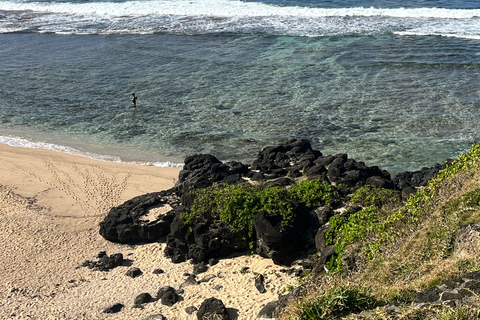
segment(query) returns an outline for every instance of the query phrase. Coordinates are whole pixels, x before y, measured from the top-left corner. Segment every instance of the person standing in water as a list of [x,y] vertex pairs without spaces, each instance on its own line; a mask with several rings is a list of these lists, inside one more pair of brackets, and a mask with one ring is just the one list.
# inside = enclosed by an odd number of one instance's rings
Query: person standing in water
[[134,108],[136,108],[136,102],[138,97],[134,95],[136,94],[134,93],[132,93],[132,98],[131,98],[133,105]]

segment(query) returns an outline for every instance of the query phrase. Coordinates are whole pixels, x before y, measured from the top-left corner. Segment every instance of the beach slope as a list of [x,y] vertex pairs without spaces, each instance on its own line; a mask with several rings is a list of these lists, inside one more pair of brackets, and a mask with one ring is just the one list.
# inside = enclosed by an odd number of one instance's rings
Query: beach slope
[[[199,307],[203,300],[212,296],[222,299],[231,313],[239,319],[253,319],[264,304],[270,301],[275,300],[286,286],[294,284],[295,280],[285,275],[269,260],[254,256],[245,256],[222,260],[196,279],[209,278],[209,280],[185,289],[183,300],[171,307],[164,306],[158,301],[146,304],[141,308],[133,308],[135,296],[145,291],[155,297],[157,290],[164,286],[171,286],[177,289],[185,280],[185,273],[191,273],[194,267],[189,263],[173,264],[163,256],[164,243],[156,243],[139,246],[118,245],[106,241],[98,234],[98,225],[110,208],[138,195],[168,189],[175,185],[180,169],[133,165],[103,161],[46,150],[19,148],[0,145],[0,241],[2,247],[0,257],[0,319],[142,319],[155,314],[163,314],[169,319],[196,319],[195,313],[188,315],[184,309],[190,306]],[[127,263],[108,272],[96,271],[81,266],[85,260],[94,260],[100,251],[105,251],[109,254],[122,253]],[[266,274],[267,293],[261,294],[254,287],[254,273]],[[104,314],[103,309],[115,303],[122,303],[125,307],[119,314]],[[139,267],[143,273],[139,278],[126,277],[126,271],[132,267]],[[249,272],[239,272],[243,266],[249,266]],[[162,269],[166,273],[154,274],[154,269]]]

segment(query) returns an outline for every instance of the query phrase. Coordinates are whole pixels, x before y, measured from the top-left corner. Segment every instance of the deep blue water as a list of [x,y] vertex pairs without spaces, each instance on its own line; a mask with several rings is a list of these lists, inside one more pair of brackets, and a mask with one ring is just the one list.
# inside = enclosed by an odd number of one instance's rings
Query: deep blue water
[[[392,172],[414,170],[456,157],[479,140],[480,3],[476,1],[393,1],[254,1],[208,0],[186,1],[0,1],[0,142],[33,147],[49,148],[117,160],[163,165],[182,162],[185,156],[197,153],[211,153],[224,160],[252,161],[263,147],[292,138],[307,138],[324,154],[347,153],[352,157],[369,165],[378,165]],[[139,96],[138,107],[134,110],[129,99],[133,91]]]

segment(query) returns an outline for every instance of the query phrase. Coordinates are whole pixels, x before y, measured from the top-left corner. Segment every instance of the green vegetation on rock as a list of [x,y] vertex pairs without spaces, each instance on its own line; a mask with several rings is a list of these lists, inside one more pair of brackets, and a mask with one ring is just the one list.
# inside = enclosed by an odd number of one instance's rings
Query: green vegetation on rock
[[190,191],[195,199],[190,211],[183,214],[183,218],[186,224],[194,224],[197,218],[202,218],[225,221],[231,226],[232,230],[240,232],[245,232],[252,237],[253,229],[253,218],[256,213],[263,211],[271,215],[275,214],[282,216],[282,224],[286,226],[290,225],[294,219],[293,202],[296,202],[308,209],[330,203],[338,197],[337,190],[326,182],[317,179],[301,181],[287,189],[279,186],[256,186],[246,183],[235,185],[216,184],[204,189],[197,189]]

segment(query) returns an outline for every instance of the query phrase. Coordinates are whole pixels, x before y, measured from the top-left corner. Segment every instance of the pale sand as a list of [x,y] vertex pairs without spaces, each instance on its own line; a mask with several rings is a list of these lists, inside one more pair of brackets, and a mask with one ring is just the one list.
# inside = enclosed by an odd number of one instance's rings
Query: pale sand
[[[160,313],[170,319],[196,319],[196,314],[189,315],[183,310],[192,305],[198,308],[204,299],[214,297],[221,299],[239,319],[254,319],[262,306],[275,299],[289,286],[296,284],[296,280],[279,271],[281,267],[273,265],[272,261],[253,255],[222,260],[196,279],[213,274],[217,277],[200,285],[185,287],[184,300],[171,307],[164,306],[158,301],[146,304],[141,308],[132,308],[136,295],[148,291],[154,298],[159,288],[168,285],[177,289],[185,280],[184,272],[192,273],[193,267],[190,263],[173,264],[163,256],[164,244],[157,243],[139,246],[118,245],[106,241],[98,233],[98,225],[110,208],[138,195],[167,189],[173,186],[178,176],[179,168],[162,168],[124,164],[102,161],[50,151],[9,147],[5,145],[0,146],[0,319],[143,319],[148,316]],[[99,251],[105,251],[109,254],[120,252],[131,262],[131,266],[120,266],[108,272],[94,271],[80,266],[84,260],[94,260]],[[254,286],[254,273],[263,273],[266,277],[267,294],[260,294]],[[102,309],[116,302],[126,305],[122,312],[115,314],[103,314]],[[139,267],[144,274],[134,279],[124,275],[130,267]],[[166,271],[162,274],[156,275],[151,272],[158,267]],[[244,273],[239,272],[244,265],[250,267],[250,272]]]

